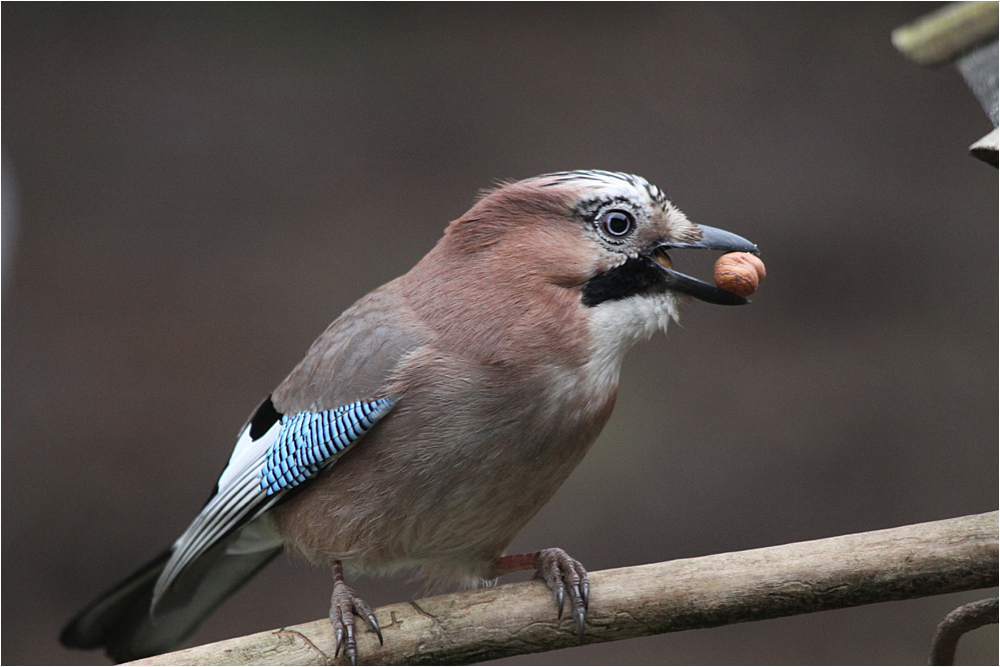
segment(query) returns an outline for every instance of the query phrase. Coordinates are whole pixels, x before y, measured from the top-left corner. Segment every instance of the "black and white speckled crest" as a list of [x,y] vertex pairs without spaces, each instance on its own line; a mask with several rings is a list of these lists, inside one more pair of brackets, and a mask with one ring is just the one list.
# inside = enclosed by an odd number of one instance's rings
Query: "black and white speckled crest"
[[644,190],[652,202],[661,206],[669,206],[669,201],[665,193],[658,187],[639,176],[622,172],[614,172],[602,170],[573,170],[546,174],[536,177],[536,179],[549,181],[541,187],[547,187],[575,182],[592,183],[598,183],[610,185],[617,181],[627,184],[637,189]]

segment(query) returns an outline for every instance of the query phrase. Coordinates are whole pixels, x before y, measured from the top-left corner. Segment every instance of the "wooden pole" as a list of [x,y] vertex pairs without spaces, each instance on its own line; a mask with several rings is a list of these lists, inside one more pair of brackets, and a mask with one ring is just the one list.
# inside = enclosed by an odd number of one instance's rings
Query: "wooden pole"
[[[602,642],[898,600],[991,587],[998,583],[998,512],[785,545],[590,573],[591,597],[584,643]],[[558,623],[552,594],[542,582],[535,581],[447,594],[375,609],[385,638],[384,647],[358,623],[360,664],[464,664],[578,645],[575,624],[569,613]],[[130,663],[134,665],[301,665],[334,664],[334,638],[329,620],[321,620],[191,648]]]

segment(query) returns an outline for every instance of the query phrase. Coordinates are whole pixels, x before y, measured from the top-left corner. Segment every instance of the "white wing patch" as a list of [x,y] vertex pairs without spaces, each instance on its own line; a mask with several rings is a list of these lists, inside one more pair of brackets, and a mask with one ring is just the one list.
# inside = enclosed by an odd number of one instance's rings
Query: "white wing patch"
[[228,486],[231,482],[235,478],[259,457],[266,454],[277,439],[280,431],[281,424],[279,419],[263,436],[254,441],[250,436],[251,424],[247,425],[236,444],[228,465],[218,480],[218,486],[220,490]]

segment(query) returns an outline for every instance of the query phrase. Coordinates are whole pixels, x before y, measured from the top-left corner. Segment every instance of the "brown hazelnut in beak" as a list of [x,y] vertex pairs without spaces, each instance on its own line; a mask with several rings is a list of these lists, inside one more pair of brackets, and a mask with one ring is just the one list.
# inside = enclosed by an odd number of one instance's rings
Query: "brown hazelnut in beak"
[[765,266],[759,258],[751,254],[742,252],[735,252],[722,255],[715,264],[714,277],[716,285],[721,289],[741,297],[747,297],[755,292],[759,284],[766,276]]

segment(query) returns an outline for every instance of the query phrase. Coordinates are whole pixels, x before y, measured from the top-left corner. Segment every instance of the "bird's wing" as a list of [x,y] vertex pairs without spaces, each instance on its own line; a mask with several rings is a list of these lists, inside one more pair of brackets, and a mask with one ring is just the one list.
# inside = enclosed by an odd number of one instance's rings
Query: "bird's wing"
[[[255,519],[281,501],[287,493],[334,463],[342,453],[392,409],[396,399],[380,398],[370,401],[357,401],[342,407],[317,413],[303,412],[293,415],[278,415],[268,398],[242,433],[227,467],[221,475],[216,492],[184,533],[173,545],[172,554],[155,585],[152,605],[154,609],[165,592],[187,566],[222,540]],[[261,529],[242,536],[229,547],[245,553],[273,549],[281,539],[264,525]],[[255,428],[261,429],[257,415],[270,412],[279,417],[261,434]]]
[[245,426],[211,498],[184,534],[175,542],[171,556],[156,583],[152,605],[153,609],[185,568],[235,531],[241,531],[225,552],[250,554],[279,548],[282,540],[264,514],[332,465],[341,454],[390,410],[398,397],[386,395],[383,389],[401,359],[429,342],[431,334],[408,307],[397,279],[365,296],[347,310],[315,341],[303,360],[254,414]]

